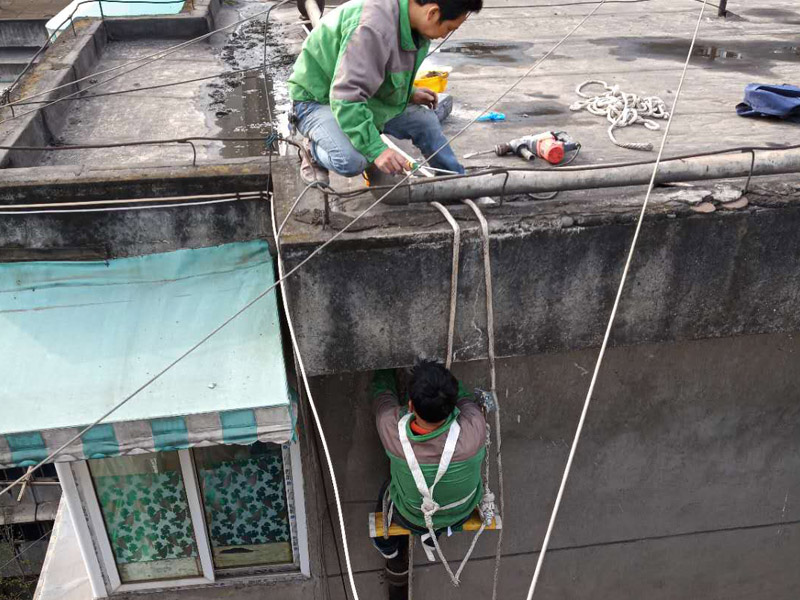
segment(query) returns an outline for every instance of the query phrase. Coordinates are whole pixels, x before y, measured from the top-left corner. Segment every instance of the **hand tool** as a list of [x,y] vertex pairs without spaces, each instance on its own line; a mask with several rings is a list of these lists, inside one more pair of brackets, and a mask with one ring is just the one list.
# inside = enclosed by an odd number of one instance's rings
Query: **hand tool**
[[580,150],[581,144],[575,141],[564,131],[548,131],[538,134],[529,135],[514,139],[508,142],[496,145],[493,149],[465,154],[464,159],[493,152],[498,156],[504,156],[510,154],[516,155],[530,162],[538,157],[543,159],[552,164],[558,164],[562,162],[567,152]]

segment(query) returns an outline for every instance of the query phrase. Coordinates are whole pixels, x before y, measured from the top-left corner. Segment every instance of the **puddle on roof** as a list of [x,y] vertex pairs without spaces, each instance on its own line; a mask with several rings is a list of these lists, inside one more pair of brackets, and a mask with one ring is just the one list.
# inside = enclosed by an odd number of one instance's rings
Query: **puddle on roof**
[[[266,137],[276,123],[270,123],[270,108],[275,120],[285,119],[289,104],[286,90],[276,91],[273,85],[273,77],[285,81],[288,77],[294,60],[279,42],[281,35],[272,25],[268,25],[266,39],[266,74],[261,68],[264,63],[264,21],[257,20],[240,25],[230,34],[211,41],[218,49],[226,70],[253,69],[207,84],[209,106],[214,122],[221,130],[218,137]],[[266,155],[266,147],[262,141],[248,142],[225,142],[221,144],[220,157],[231,158]],[[228,4],[221,10],[228,12],[224,17],[232,22],[263,8],[261,3],[240,2],[234,5]]]
[[[766,72],[778,63],[791,62],[800,62],[800,45],[777,41],[766,41],[746,40],[707,44],[700,42],[696,44],[693,54],[693,64],[703,64],[719,69],[751,72],[755,71]],[[632,61],[640,58],[669,59],[684,62],[689,43],[686,39],[660,38],[604,38],[593,40],[597,45],[612,46],[611,53],[621,61]]]
[[785,9],[775,8],[754,8],[742,12],[743,15],[751,17],[757,17],[774,20],[779,23],[784,24],[790,24],[795,25],[800,24],[800,12]]
[[465,62],[476,61],[491,63],[502,63],[506,64],[521,62],[526,59],[526,52],[534,45],[528,42],[498,43],[494,42],[473,40],[468,41],[448,43],[430,58],[440,55],[437,62],[447,62],[457,64]]

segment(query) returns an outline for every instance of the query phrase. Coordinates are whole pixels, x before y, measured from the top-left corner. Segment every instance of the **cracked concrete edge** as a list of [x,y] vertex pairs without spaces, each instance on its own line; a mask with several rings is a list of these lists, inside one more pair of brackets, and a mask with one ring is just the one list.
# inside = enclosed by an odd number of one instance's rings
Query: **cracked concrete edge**
[[[245,192],[264,190],[269,186],[269,163],[263,158],[228,159],[217,163],[183,166],[145,165],[133,168],[107,168],[76,165],[6,169],[0,182],[0,205],[18,205],[26,203],[147,198],[156,197]],[[287,157],[274,157],[272,166],[274,175],[278,177],[295,168],[294,161]]]
[[[193,0],[193,10],[175,15],[152,17],[118,17],[105,19],[77,19],[74,24],[74,32],[70,29],[58,37],[21,81],[12,96],[12,100],[41,93],[56,87],[68,84],[89,74],[110,39],[121,40],[162,37],[175,38],[197,37],[213,30],[216,16],[221,7],[220,0]],[[0,139],[3,146],[28,145],[34,146],[47,145],[60,129],[59,118],[63,116],[64,105],[56,104],[39,110],[34,110],[24,107],[13,112],[10,107],[0,107],[0,119],[15,117],[8,128],[0,126]],[[31,166],[35,164],[39,154],[12,150],[0,150],[0,169],[12,166]],[[76,91],[72,86],[43,94],[39,99],[49,102]],[[19,112],[29,113],[24,117],[16,117]]]
[[[578,228],[634,223],[638,217],[642,198],[626,199],[617,191],[606,191],[593,199],[591,191],[582,197],[548,202],[508,202],[498,206],[484,208],[490,222],[493,236],[516,235],[545,230]],[[403,207],[379,207],[359,219],[337,242],[346,246],[354,243],[375,245],[418,243],[452,236],[451,230],[437,210],[427,206],[407,206]],[[330,209],[326,225],[323,194],[311,189],[296,210],[282,239],[288,252],[295,249],[301,254],[323,242],[352,222],[358,211],[344,212]],[[778,209],[796,206],[800,199],[800,184],[777,181],[751,185],[749,192],[733,202],[710,202],[722,211],[712,218],[722,218],[736,212]],[[647,220],[701,218],[694,203],[670,199],[675,190],[658,188],[651,199],[647,214]],[[279,214],[284,215],[301,188],[301,183],[289,184],[282,178],[276,178],[276,198]],[[448,208],[467,230],[477,229],[472,212],[466,206],[452,205]],[[371,197],[363,206],[373,202]]]

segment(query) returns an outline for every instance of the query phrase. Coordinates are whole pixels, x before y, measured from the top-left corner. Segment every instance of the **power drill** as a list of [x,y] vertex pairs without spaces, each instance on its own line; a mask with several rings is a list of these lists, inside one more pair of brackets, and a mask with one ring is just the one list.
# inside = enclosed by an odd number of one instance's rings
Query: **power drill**
[[542,133],[524,136],[496,146],[491,150],[468,154],[463,157],[468,158],[482,154],[493,152],[498,156],[514,154],[530,162],[538,157],[552,164],[556,165],[562,162],[567,152],[580,150],[581,144],[575,141],[565,132],[558,132],[548,131]]

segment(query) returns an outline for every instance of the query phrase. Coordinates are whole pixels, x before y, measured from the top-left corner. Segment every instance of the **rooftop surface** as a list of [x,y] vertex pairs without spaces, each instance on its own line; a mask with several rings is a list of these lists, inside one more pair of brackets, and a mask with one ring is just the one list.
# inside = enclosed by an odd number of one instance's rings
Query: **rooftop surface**
[[0,0],[0,20],[7,19],[48,19],[54,16],[70,2],[70,0]]
[[[198,136],[227,137],[265,137],[270,129],[268,98],[276,121],[285,134],[289,107],[285,81],[305,37],[293,4],[274,10],[266,38],[267,78],[260,71],[264,38],[260,20],[239,25],[92,89],[88,94],[105,94],[200,78],[210,78],[179,85],[65,102],[56,144],[92,144]],[[486,149],[517,136],[549,130],[564,130],[584,145],[575,165],[652,160],[656,153],[622,149],[609,140],[605,118],[570,110],[580,83],[598,79],[640,96],[659,96],[671,107],[701,4],[698,0],[627,0],[607,3],[523,81],[492,108],[506,116],[505,121],[474,124],[452,142],[458,156]],[[800,9],[792,0],[767,0],[757,5],[730,2],[728,18],[718,18],[715,6],[707,5],[689,72],[666,147],[666,157],[746,145],[777,146],[796,141],[799,124],[737,117],[734,109],[749,82],[778,83],[794,81],[800,65]],[[487,0],[484,10],[474,15],[428,59],[430,67],[452,67],[448,91],[454,98],[453,112],[445,123],[445,134],[452,137],[510,86],[592,10],[595,4],[515,3],[510,0]],[[37,166],[70,165],[136,167],[151,165],[192,165],[192,150],[186,144],[51,152],[38,160]],[[172,46],[181,40],[147,38],[107,43],[89,72],[99,72]],[[197,142],[197,164],[218,163],[233,158],[265,156],[262,142]],[[270,3],[255,0],[231,0],[215,16],[216,28],[263,11]],[[562,193],[556,202],[602,197],[623,202],[640,196],[639,189]],[[636,125],[616,132],[620,141],[659,143],[662,132]],[[530,166],[517,157],[497,157],[491,154],[463,160],[467,166]],[[333,206],[342,213],[357,214],[373,200],[370,195]],[[364,187],[361,178],[333,177],[334,188],[344,191]],[[374,214],[392,214],[402,221],[410,209],[379,207]],[[255,69],[222,78],[213,76],[238,69]],[[0,138],[14,122],[0,123]],[[309,193],[309,200],[316,208],[321,200]],[[553,168],[537,160],[533,168]],[[419,159],[419,153],[404,143],[410,153]]]
[[[487,149],[517,136],[551,130],[564,130],[584,146],[574,165],[654,160],[657,153],[631,150],[614,145],[607,134],[608,121],[585,111],[572,112],[569,105],[580,99],[575,90],[583,81],[600,80],[641,96],[659,96],[671,108],[702,3],[697,0],[608,2],[491,110],[505,114],[506,121],[475,123],[451,143],[458,156]],[[764,119],[749,119],[736,116],[735,105],[742,101],[746,84],[796,82],[800,59],[800,7],[790,0],[769,0],[758,4],[730,2],[728,18],[718,18],[715,5],[706,6],[693,56],[665,150],[665,157],[743,146],[778,146],[797,142],[800,125]],[[472,17],[428,59],[430,66],[452,66],[447,92],[454,96],[454,111],[445,123],[445,135],[453,136],[505,91],[594,8],[594,4],[520,3],[513,1],[487,0],[482,11]],[[565,203],[604,199],[619,205],[642,203],[644,189],[640,186],[620,189],[564,192],[553,203],[537,203],[537,213]],[[383,226],[404,223],[411,211],[430,214],[432,222],[443,223],[439,214],[427,207],[396,208],[380,206],[371,213],[372,221]],[[658,121],[662,128],[652,132],[638,124],[615,132],[621,142],[650,142],[657,150],[666,121]],[[542,162],[526,163],[515,157],[498,157],[492,154],[463,160],[468,167],[495,166],[553,168]],[[338,206],[350,219],[375,200],[370,194]],[[346,191],[363,186],[359,179],[332,178],[333,188]],[[287,231],[287,239],[305,240],[309,231],[298,225]],[[302,220],[315,221],[305,210],[319,200],[309,196],[309,203],[297,210]],[[418,159],[421,155],[406,143],[402,146]],[[279,13],[287,19],[295,18],[289,10]],[[597,85],[584,91],[603,90]]]

